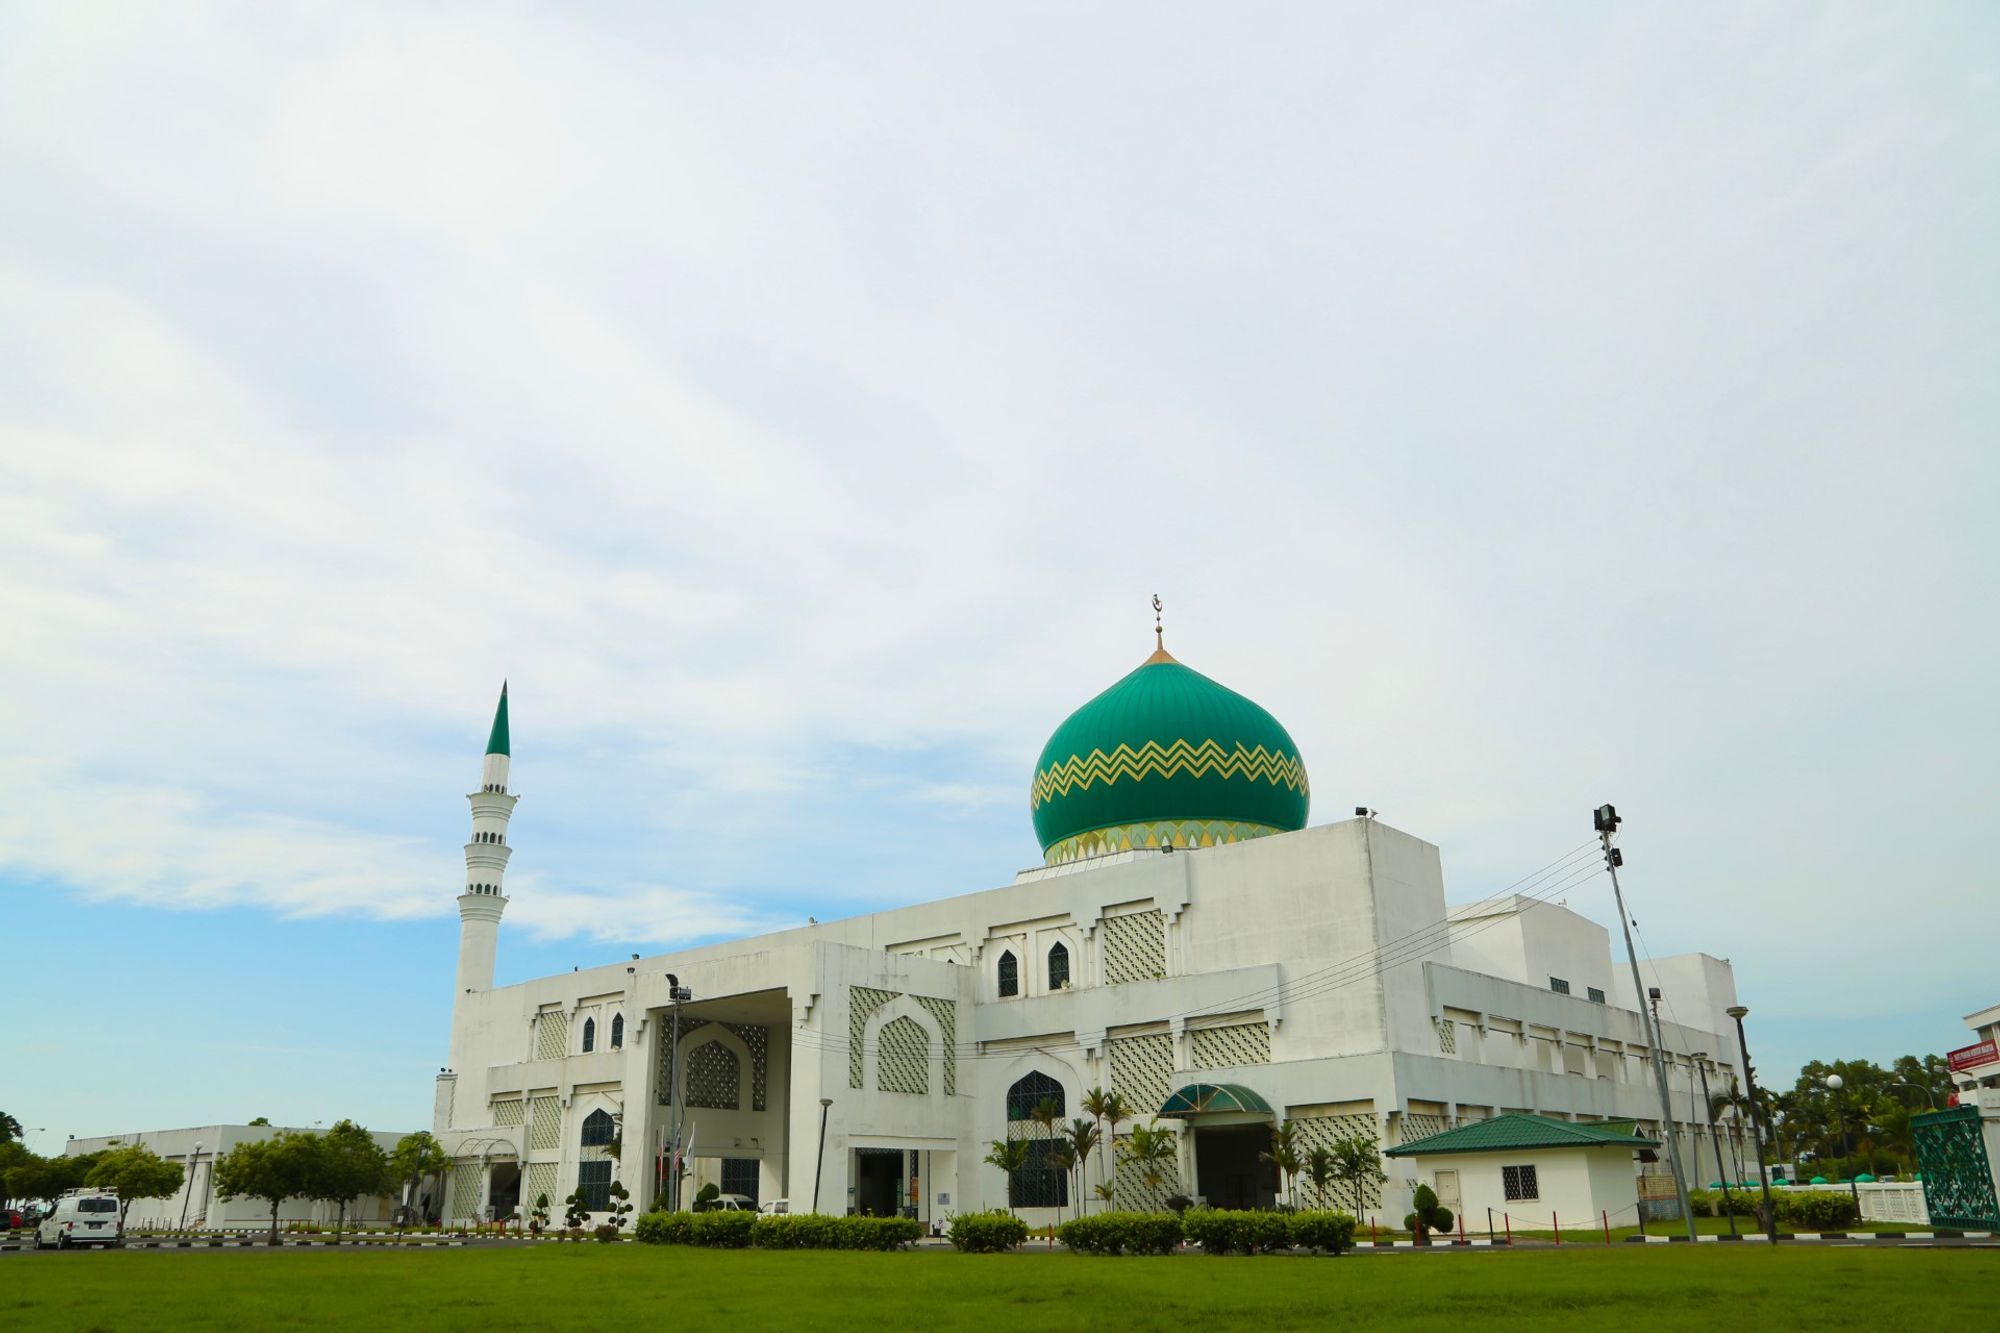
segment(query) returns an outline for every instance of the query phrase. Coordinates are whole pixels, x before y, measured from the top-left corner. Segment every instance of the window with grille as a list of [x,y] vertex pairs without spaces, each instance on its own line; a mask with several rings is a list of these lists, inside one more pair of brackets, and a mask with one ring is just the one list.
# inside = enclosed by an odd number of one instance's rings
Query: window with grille
[[1031,1071],[1011,1086],[1006,1095],[1007,1120],[1011,1122],[1031,1120],[1034,1110],[1047,1098],[1055,1102],[1055,1113],[1059,1118],[1066,1115],[1065,1095],[1061,1084],[1051,1077],[1038,1071]]
[[613,1050],[622,1048],[624,1037],[624,1020],[621,1014],[614,1016],[611,1027],[610,1046]]
[[596,1035],[596,1026],[594,1018],[587,1018],[583,1027],[581,1051],[586,1054],[594,1051]]
[[1059,991],[1070,983],[1070,961],[1069,952],[1065,944],[1057,942],[1050,948],[1048,956],[1048,985],[1051,992]]
[[1538,1199],[1537,1167],[1530,1165],[1507,1165],[1502,1167],[1504,1196],[1507,1201],[1533,1201]]
[[610,1144],[615,1134],[615,1123],[611,1115],[601,1108],[591,1112],[583,1122],[580,1142],[581,1146],[602,1146]]
[[1601,1004],[1606,1002],[1605,992],[1598,988],[1594,987],[1587,988],[1588,1001]]
[[997,975],[998,993],[1000,997],[1011,997],[1019,994],[1018,964],[1014,954],[1010,951],[1004,951],[998,961]]
[[1564,979],[1551,976],[1549,980],[1550,989],[1556,993],[1567,995],[1571,993],[1570,983]]
[[586,1161],[579,1164],[577,1186],[587,1210],[595,1212],[608,1211],[610,1206],[609,1191],[612,1175],[612,1162],[608,1159],[593,1161]]
[[722,1193],[742,1195],[755,1202],[759,1199],[759,1160],[755,1159],[724,1158],[721,1162],[721,1174],[720,1185]]
[[1009,1178],[1011,1204],[1016,1207],[1065,1207],[1068,1203],[1069,1173],[1058,1164],[1058,1143],[1049,1139],[1030,1140],[1026,1164]]

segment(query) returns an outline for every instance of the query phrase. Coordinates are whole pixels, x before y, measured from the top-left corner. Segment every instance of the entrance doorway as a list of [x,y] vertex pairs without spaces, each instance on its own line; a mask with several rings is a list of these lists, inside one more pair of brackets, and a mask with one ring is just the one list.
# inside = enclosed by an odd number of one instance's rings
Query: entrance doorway
[[1195,1129],[1197,1190],[1210,1206],[1225,1209],[1267,1209],[1275,1206],[1277,1190],[1276,1167],[1260,1156],[1270,1148],[1271,1130],[1268,1125],[1257,1124]]
[[853,1211],[864,1216],[889,1217],[898,1215],[903,1193],[902,1184],[905,1153],[900,1149],[859,1147],[854,1150],[856,1155],[855,1188]]
[[490,1166],[489,1183],[489,1220],[504,1220],[513,1214],[520,1204],[521,1172],[518,1163],[495,1163]]

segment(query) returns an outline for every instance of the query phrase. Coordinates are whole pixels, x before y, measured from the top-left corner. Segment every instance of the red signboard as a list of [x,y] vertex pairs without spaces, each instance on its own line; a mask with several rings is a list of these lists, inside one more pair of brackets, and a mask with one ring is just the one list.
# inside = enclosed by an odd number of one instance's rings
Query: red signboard
[[1957,1072],[2000,1060],[2000,1048],[1992,1039],[1949,1052],[1947,1058],[1950,1071]]

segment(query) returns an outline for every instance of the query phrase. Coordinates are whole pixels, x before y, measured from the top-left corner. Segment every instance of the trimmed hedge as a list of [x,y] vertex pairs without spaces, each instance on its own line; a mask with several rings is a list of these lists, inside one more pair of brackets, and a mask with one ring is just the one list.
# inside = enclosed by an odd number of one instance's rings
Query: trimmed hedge
[[[1812,1189],[1788,1188],[1771,1192],[1776,1216],[1780,1221],[1805,1230],[1835,1229],[1855,1224],[1859,1220],[1851,1193]],[[1690,1191],[1690,1205],[1697,1216],[1717,1217],[1725,1214],[1724,1197],[1720,1191]],[[1731,1190],[1728,1211],[1739,1217],[1755,1218],[1761,1198],[1761,1189],[1754,1187],[1748,1190]]]
[[1332,1210],[1304,1210],[1291,1215],[1288,1220],[1292,1246],[1338,1256],[1352,1247],[1357,1220],[1349,1214]]
[[1058,1229],[1058,1238],[1074,1253],[1098,1255],[1141,1254],[1171,1254],[1180,1243],[1183,1233],[1181,1219],[1170,1213],[1108,1212],[1063,1222]]
[[640,1216],[635,1226],[635,1237],[640,1243],[693,1245],[693,1215],[687,1212],[650,1211]]
[[1013,1250],[1025,1242],[1028,1232],[1026,1223],[1003,1210],[959,1215],[951,1223],[949,1237],[956,1250],[968,1253],[993,1253]]
[[751,1233],[751,1244],[762,1249],[830,1249],[883,1251],[901,1249],[924,1235],[924,1224],[915,1219],[842,1216],[805,1213],[756,1217]]
[[1291,1239],[1287,1216],[1276,1212],[1222,1210],[1205,1207],[1190,1209],[1181,1220],[1186,1240],[1200,1245],[1205,1253],[1212,1255],[1268,1253],[1291,1246]]

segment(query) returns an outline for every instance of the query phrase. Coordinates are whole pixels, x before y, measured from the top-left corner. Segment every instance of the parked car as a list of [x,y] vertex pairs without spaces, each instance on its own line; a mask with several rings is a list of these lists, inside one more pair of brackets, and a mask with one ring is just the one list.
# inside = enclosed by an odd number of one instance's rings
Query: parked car
[[732,1211],[753,1212],[757,1211],[757,1205],[747,1196],[739,1194],[720,1194],[708,1204],[709,1211]]
[[765,1215],[789,1215],[789,1202],[785,1199],[768,1200],[758,1206],[758,1213]]
[[24,1213],[19,1210],[9,1209],[0,1210],[0,1225],[9,1230],[24,1228],[29,1224],[26,1219]]
[[58,1199],[50,1213],[37,1223],[34,1248],[56,1247],[62,1249],[92,1245],[108,1248],[123,1245],[120,1201],[114,1191],[94,1188],[68,1190]]

